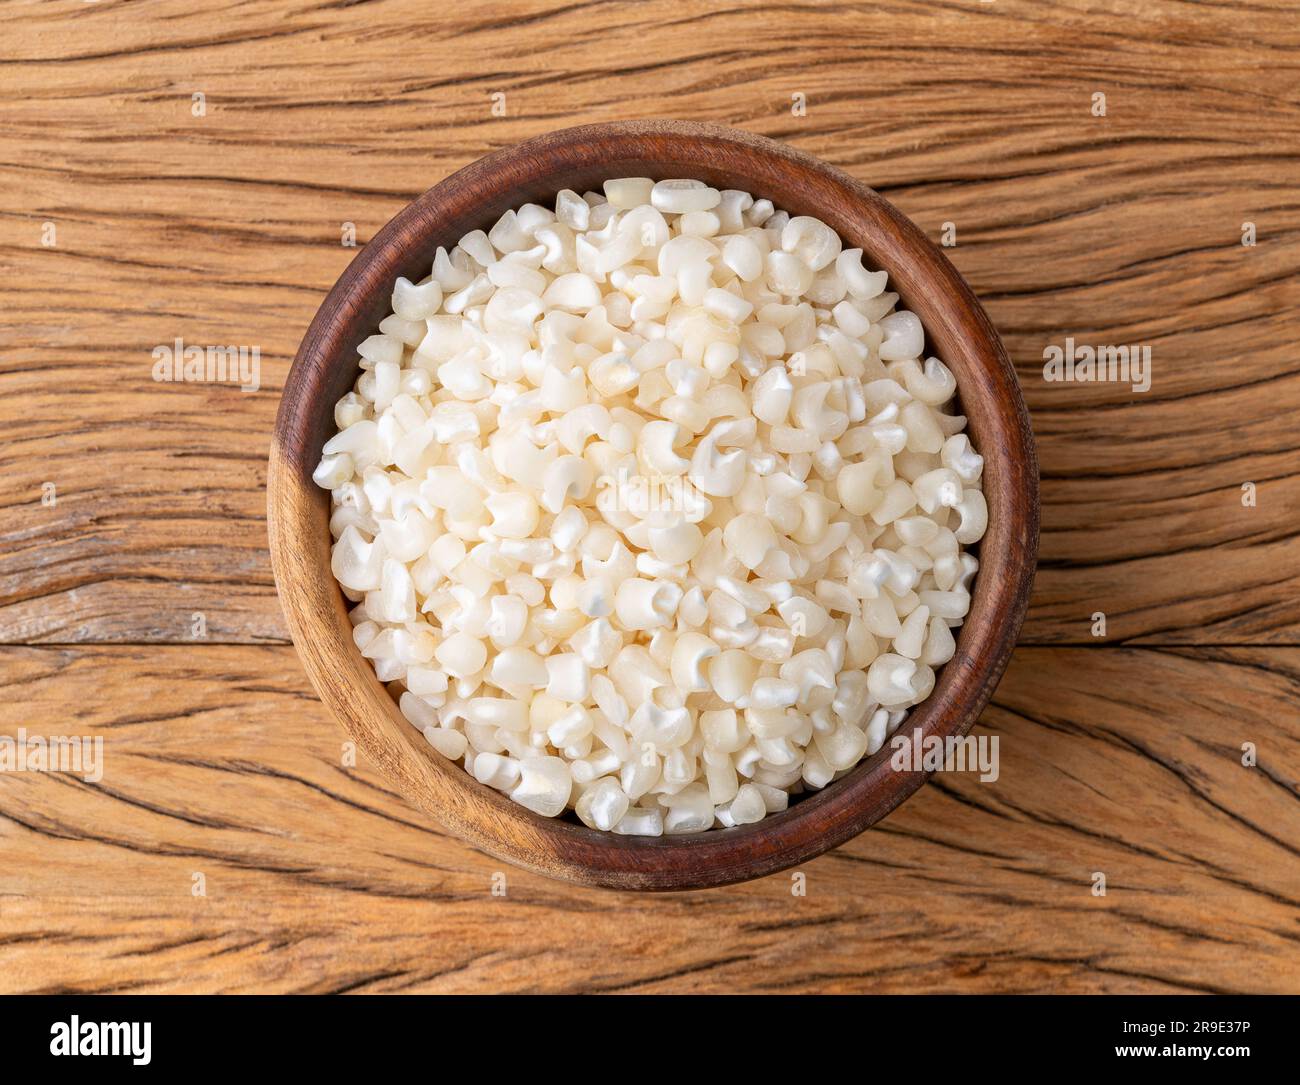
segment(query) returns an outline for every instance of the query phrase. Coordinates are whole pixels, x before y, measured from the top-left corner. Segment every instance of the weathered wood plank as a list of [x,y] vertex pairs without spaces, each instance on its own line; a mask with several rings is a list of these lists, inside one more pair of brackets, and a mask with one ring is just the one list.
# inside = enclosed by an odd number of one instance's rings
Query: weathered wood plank
[[[430,10],[410,0],[339,6],[306,1],[100,3],[0,5],[0,204],[0,645],[0,669],[0,732],[100,734],[108,752],[103,781],[0,772],[0,990],[1292,990],[1299,972],[1300,563],[1295,316],[1300,298],[1300,24],[1293,4],[944,2],[555,4],[524,0]],[[946,250],[984,300],[1017,365],[1039,440],[1044,482],[1042,567],[1025,634],[1022,648],[981,725],[1001,740],[1001,779],[942,776],[864,838],[807,866],[808,896],[794,898],[784,876],[698,896],[650,898],[583,892],[509,869],[506,899],[489,895],[497,864],[452,840],[367,767],[342,764],[342,737],[307,687],[285,638],[264,544],[264,463],[279,387],[315,306],[355,252],[340,243],[348,222],[362,244],[413,195],[487,151],[569,123],[659,115],[729,123],[794,143],[882,190],[938,241],[950,222],[958,244]],[[260,347],[260,390],[153,382],[151,349],[175,341]],[[1152,387],[1044,382],[1043,350],[1065,341],[1152,347]],[[1090,636],[1093,612],[1107,613],[1105,641]],[[1242,742],[1256,743],[1259,767],[1242,766]],[[1107,896],[1091,895],[1094,871],[1107,874]]]
[[[1300,682],[1300,650],[1021,649],[978,730],[999,738],[1000,778],[983,784],[975,774],[944,773],[868,834],[805,867],[807,896],[794,897],[786,874],[710,893],[655,897],[585,891],[514,870],[465,848],[398,797],[368,766],[343,766],[340,734],[310,693],[289,650],[270,646],[3,648],[5,686],[0,731],[103,736],[104,779],[94,784],[51,774],[0,774],[0,989],[398,990],[1293,990],[1300,959],[1300,718],[1293,707]],[[1259,767],[1243,768],[1241,742],[1255,743]],[[505,873],[507,896],[493,897],[493,875]],[[1106,896],[1091,893],[1096,871],[1106,874]],[[192,896],[193,874],[204,874],[206,897]]]
[[[948,251],[987,302],[1017,364],[1041,443],[1044,484],[1043,568],[1025,637],[1036,644],[1085,641],[1092,612],[1110,615],[1109,639],[1175,643],[1296,643],[1300,636],[1297,446],[1284,406],[1300,403],[1300,377],[1289,344],[1300,266],[1300,191],[1294,181],[1300,117],[1296,19],[1284,6],[1233,10],[1167,2],[1120,14],[1106,4],[736,5],[655,2],[638,6],[513,3],[426,16],[418,4],[345,7],[259,2],[216,13],[167,0],[154,5],[9,6],[0,15],[8,51],[0,81],[6,124],[0,173],[6,192],[0,411],[8,422],[0,464],[0,642],[185,641],[198,611],[214,641],[261,642],[285,639],[263,543],[263,462],[279,385],[314,307],[353,253],[339,243],[349,221],[362,243],[411,196],[485,151],[563,124],[623,116],[681,115],[742,125],[816,152],[883,190],[937,239],[951,222],[958,243]],[[151,349],[179,337],[190,343],[259,346],[262,390],[153,383]],[[1043,349],[1072,335],[1081,343],[1150,345],[1153,387],[1044,383]],[[1258,507],[1242,509],[1241,483],[1258,484]],[[1258,245],[1241,246],[1242,222],[1256,223]],[[58,487],[54,509],[39,504],[44,482]],[[1107,94],[1106,117],[1090,114],[1096,91]],[[504,93],[505,116],[493,116],[491,94]],[[205,94],[205,116],[192,116],[193,93]],[[42,245],[44,222],[56,227],[55,245]]]

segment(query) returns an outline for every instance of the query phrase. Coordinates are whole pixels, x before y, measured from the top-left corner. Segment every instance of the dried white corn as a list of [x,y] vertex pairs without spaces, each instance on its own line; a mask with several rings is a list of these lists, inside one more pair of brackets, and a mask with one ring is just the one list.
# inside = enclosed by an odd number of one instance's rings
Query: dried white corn
[[437,251],[428,278],[394,283],[391,313],[358,348],[361,377],[333,411],[338,431],[325,445],[314,480],[333,494],[331,570],[352,602],[353,639],[383,681],[401,683],[400,710],[439,753],[543,817],[571,810],[592,829],[647,837],[750,824],[785,807],[791,794],[821,788],[882,747],[954,654],[978,562],[964,550],[987,530],[982,460],[947,405],[957,390],[952,370],[925,352],[922,323],[826,224],[696,180],[607,180],[601,194],[561,191],[552,210],[529,204]]

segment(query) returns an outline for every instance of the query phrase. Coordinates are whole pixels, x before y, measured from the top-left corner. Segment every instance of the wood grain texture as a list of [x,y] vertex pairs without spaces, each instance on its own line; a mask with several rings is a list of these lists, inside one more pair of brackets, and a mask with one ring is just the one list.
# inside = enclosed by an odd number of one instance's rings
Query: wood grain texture
[[[1044,990],[1293,990],[1300,959],[1299,726],[1293,708],[1300,683],[1300,651],[1289,649],[1021,649],[978,730],[1000,738],[1001,776],[991,784],[958,772],[937,778],[871,831],[802,867],[808,893],[795,898],[788,874],[705,893],[652,896],[584,890],[511,868],[463,846],[403,800],[377,771],[343,765],[341,736],[285,647],[105,646],[2,648],[6,686],[0,728],[57,718],[76,703],[75,730],[105,738],[104,779],[93,786],[55,775],[0,776],[1,990],[109,989],[296,990]],[[1193,691],[1171,729],[1165,689]],[[1243,740],[1260,750],[1256,769],[1241,766]],[[1095,871],[1107,875],[1107,896],[1092,896]],[[191,896],[193,874],[204,874],[207,896]],[[494,874],[504,875],[506,896],[492,896]]]
[[[1044,487],[1043,568],[1025,636],[1032,643],[1084,641],[1093,611],[1111,614],[1110,638],[1168,643],[1298,643],[1300,620],[1297,445],[1281,404],[1300,401],[1300,378],[1287,331],[1300,293],[1299,32],[1293,7],[1149,3],[1123,16],[1110,4],[741,5],[719,12],[703,3],[507,5],[428,15],[409,3],[339,7],[263,1],[205,15],[169,0],[144,8],[119,3],[8,5],[0,13],[8,54],[0,78],[7,127],[0,171],[5,189],[7,338],[2,395],[13,426],[0,458],[4,556],[0,561],[0,642],[175,640],[203,610],[213,640],[286,641],[262,544],[265,443],[288,362],[321,298],[355,252],[339,244],[345,221],[363,242],[414,195],[484,152],[569,123],[637,116],[680,116],[740,125],[819,155],[883,192],[934,238],[952,221],[959,243],[947,252],[983,299],[1019,369],[1041,446]],[[188,342],[260,345],[263,391],[151,382],[149,350],[179,336]],[[1153,348],[1153,388],[1043,383],[1042,349],[1069,334],[1086,343],[1145,343]],[[56,510],[37,503],[43,481],[62,486]],[[1242,510],[1239,486],[1257,482],[1259,506]],[[1260,243],[1242,247],[1241,222],[1255,221]],[[57,246],[41,246],[44,221],[57,224]],[[1107,94],[1107,116],[1090,115],[1095,91]],[[206,116],[191,116],[192,93],[205,93]],[[791,115],[791,95],[806,95],[807,115]],[[492,93],[504,93],[505,117],[492,116]]]
[[[55,2],[0,5],[0,237],[0,419],[0,643],[7,698],[4,730],[118,718],[157,747],[220,750],[226,770],[135,764],[115,799],[60,778],[0,777],[0,983],[6,988],[381,989],[628,989],[1297,990],[1296,644],[1300,644],[1300,451],[1292,418],[1300,399],[1294,332],[1300,262],[1300,18],[1292,3],[1059,2],[725,5],[659,0],[639,5],[502,3],[437,10],[406,0],[344,6],[261,0],[234,6]],[[649,902],[559,889],[529,875],[512,875],[508,909],[486,894],[487,861],[448,841],[362,767],[341,778],[334,731],[288,650],[265,549],[264,466],[280,386],[311,314],[356,251],[339,245],[347,221],[362,244],[413,196],[483,153],[570,123],[672,116],[737,125],[818,155],[881,191],[936,240],[951,221],[959,243],[945,251],[976,290],[1006,342],[1030,407],[1043,466],[1043,562],[1022,643],[1022,648],[984,721],[1025,734],[995,786],[952,776],[926,788],[858,842],[810,864],[810,894],[793,913],[787,882]],[[261,346],[262,391],[151,381],[151,348],[175,340]],[[1045,384],[1042,350],[1070,335],[1085,343],[1145,343],[1153,348],[1153,386]],[[213,854],[234,892],[189,897],[194,858]],[[1239,766],[1240,729],[1260,732],[1261,771]],[[391,828],[419,845],[367,847],[372,821]],[[328,787],[380,811],[346,813],[310,785]],[[1095,869],[1112,870],[1107,898],[1086,894]],[[261,873],[231,843],[272,850]],[[307,785],[255,770],[262,755]],[[1109,617],[1104,643],[1088,633],[1096,610]],[[574,933],[576,912],[598,923],[590,940]],[[206,615],[207,639],[191,640],[193,613]],[[1245,481],[1258,483],[1257,507],[1240,505]],[[233,824],[198,826],[149,808]],[[1258,245],[1240,245],[1244,221],[1256,223]],[[1107,94],[1107,116],[1090,115],[1093,93]],[[57,485],[57,505],[40,505],[43,482]]]

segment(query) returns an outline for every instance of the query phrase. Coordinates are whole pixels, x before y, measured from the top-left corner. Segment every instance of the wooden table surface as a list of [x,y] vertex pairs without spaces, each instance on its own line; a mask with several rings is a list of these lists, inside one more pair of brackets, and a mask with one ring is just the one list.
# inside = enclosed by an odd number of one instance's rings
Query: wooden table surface
[[[0,298],[0,733],[103,737],[104,775],[0,773],[0,991],[1300,991],[1300,368],[1295,337],[1300,259],[1300,10],[1276,3],[991,2],[717,5],[694,1],[465,4],[60,0],[0,5],[0,183],[3,187]],[[806,896],[784,875],[711,893],[655,897],[580,890],[502,866],[454,840],[365,764],[347,764],[341,732],[313,695],[287,639],[266,555],[264,489],[269,434],[290,359],[323,294],[364,242],[416,193],[490,150],[568,124],[645,116],[736,124],[821,156],[881,191],[948,248],[1005,337],[1032,413],[1043,469],[1042,565],[1021,645],[978,730],[1000,736],[1000,779],[944,773],[868,834],[804,867]],[[1044,349],[1066,341],[1151,347],[1152,386],[1045,382]],[[262,387],[153,381],[153,348],[182,341],[259,348]]]

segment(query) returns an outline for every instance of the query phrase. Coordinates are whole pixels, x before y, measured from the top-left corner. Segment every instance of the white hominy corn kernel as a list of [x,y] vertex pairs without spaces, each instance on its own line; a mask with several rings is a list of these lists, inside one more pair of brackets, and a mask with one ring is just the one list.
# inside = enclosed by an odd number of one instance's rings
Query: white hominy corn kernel
[[785,252],[795,254],[814,271],[819,271],[836,259],[842,249],[838,235],[818,219],[806,215],[789,219],[781,232],[781,247]]
[[707,211],[717,206],[721,201],[720,192],[696,180],[665,180],[654,184],[651,193],[651,202],[655,209],[668,214],[678,214]]
[[463,633],[456,633],[444,639],[435,651],[435,657],[448,673],[456,677],[464,677],[480,671],[486,662],[486,648],[482,642]]
[[617,588],[615,599],[615,613],[623,628],[630,631],[645,630],[667,625],[672,619],[683,594],[680,586],[670,581],[653,581],[640,578],[631,578],[623,581]]
[[953,630],[967,618],[978,560],[962,549],[980,540],[989,524],[981,458],[948,405],[958,388],[951,369],[926,354],[923,324],[826,224],[694,179],[615,178],[598,193],[559,192],[553,209],[526,204],[436,253],[429,277],[394,283],[391,312],[358,348],[359,378],[333,410],[338,432],[326,442],[313,480],[333,493],[331,570],[352,603],[353,640],[384,682],[399,684],[399,709],[437,752],[543,817],[571,810],[589,828],[628,835],[680,834],[754,823],[880,750],[957,650]]
[[445,757],[454,760],[458,760],[464,756],[468,745],[465,735],[461,732],[453,729],[429,726],[424,728],[423,732],[430,745]]
[[613,831],[622,835],[659,836],[664,832],[662,810],[658,808],[630,808],[620,821],[615,824]]
[[526,759],[520,763],[520,781],[510,792],[511,798],[542,816],[553,817],[562,812],[568,804],[573,785],[569,766],[562,758],[551,756]]
[[513,787],[520,777],[520,765],[518,761],[508,756],[491,752],[476,753],[474,761],[474,775],[479,782],[500,790],[507,790]]
[[613,830],[627,813],[630,803],[628,798],[616,780],[610,777],[604,777],[585,790],[576,805],[575,810],[581,820],[590,827],[608,831]]
[[621,210],[634,208],[649,203],[655,182],[648,178],[623,178],[604,181],[603,188],[606,198],[612,206]]

